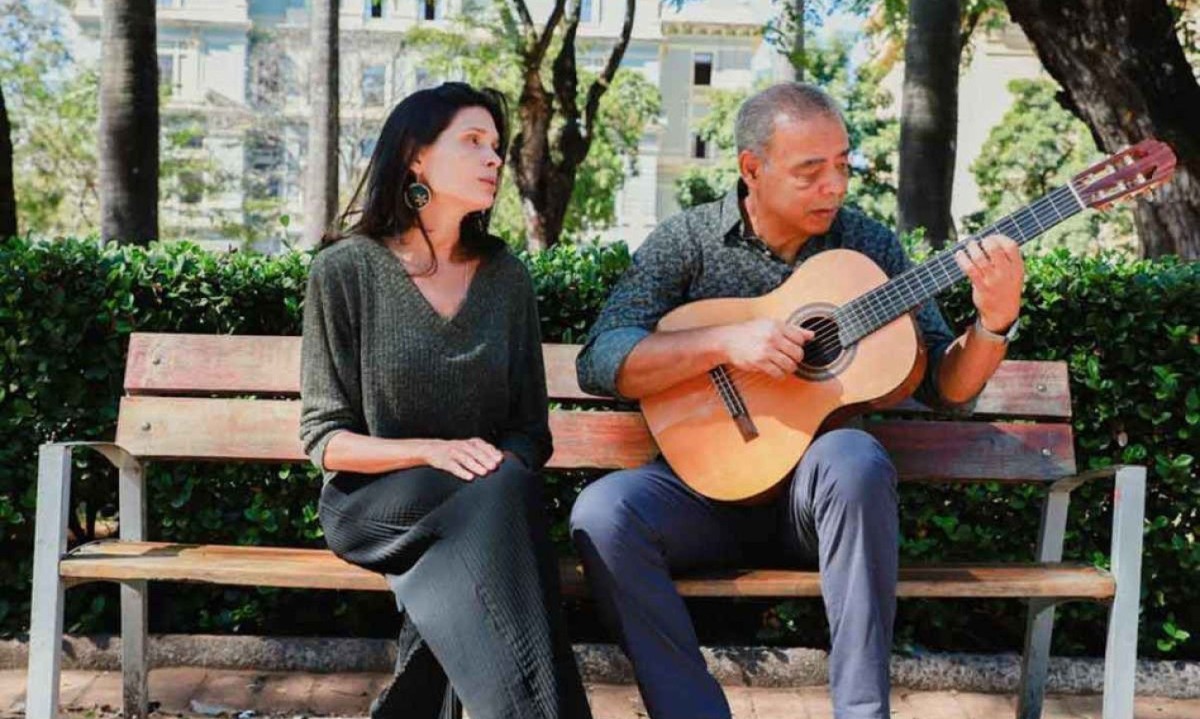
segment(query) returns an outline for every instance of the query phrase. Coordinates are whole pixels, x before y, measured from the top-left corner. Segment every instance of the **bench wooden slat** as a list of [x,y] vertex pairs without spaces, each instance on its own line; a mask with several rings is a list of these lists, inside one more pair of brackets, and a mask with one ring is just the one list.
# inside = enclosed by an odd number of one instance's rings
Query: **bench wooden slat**
[[301,337],[297,336],[271,336],[159,333],[133,333],[130,338],[125,373],[125,389],[130,394],[197,395],[216,394],[222,395],[257,394],[299,395]]
[[[340,560],[327,550],[209,545],[185,545],[155,542],[102,541],[81,547],[60,562],[61,575],[74,580],[150,580],[212,583],[230,585],[381,591],[390,590],[383,577]],[[1033,597],[1106,599],[1113,596],[1115,586],[1110,573],[1088,566],[1065,564],[1029,564],[1021,565],[926,565],[900,568],[898,593],[905,597]],[[769,569],[717,571],[676,579],[681,595],[689,597],[820,597],[819,575],[816,571]],[[578,597],[588,593],[583,575],[576,561],[564,559],[560,567],[565,594]]]
[[[268,400],[143,397],[125,397],[122,401],[116,441],[135,455],[148,459],[186,459],[264,461],[306,461],[298,436],[300,402],[293,400]],[[1033,481],[1057,479],[1075,473],[1070,425],[902,420],[882,420],[864,425],[890,452],[902,479]],[[557,446],[549,467],[614,469],[637,466],[655,456],[655,446],[640,415],[630,412],[559,411],[551,412],[551,429]]]
[[[230,395],[261,394],[299,396],[300,386],[300,337],[290,336],[264,336],[136,333],[131,336],[125,376],[125,390],[132,395]],[[1008,360],[1002,363],[975,405],[975,414],[982,417],[1070,418],[1071,414],[1067,367],[1061,362]],[[545,344],[543,350],[550,398],[569,401],[602,400],[579,389],[575,368],[579,345]],[[929,413],[929,409],[910,399],[893,411]]]

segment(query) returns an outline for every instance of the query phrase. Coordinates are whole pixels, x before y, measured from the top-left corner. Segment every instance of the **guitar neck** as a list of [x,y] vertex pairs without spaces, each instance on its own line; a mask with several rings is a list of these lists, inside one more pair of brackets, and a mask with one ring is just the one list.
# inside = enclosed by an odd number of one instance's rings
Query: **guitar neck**
[[906,313],[911,311],[960,281],[966,276],[954,260],[954,254],[968,243],[993,234],[1004,234],[1022,245],[1082,211],[1085,207],[1073,185],[1068,183],[920,264],[909,269],[877,288],[845,304],[834,313],[842,346],[847,347]]

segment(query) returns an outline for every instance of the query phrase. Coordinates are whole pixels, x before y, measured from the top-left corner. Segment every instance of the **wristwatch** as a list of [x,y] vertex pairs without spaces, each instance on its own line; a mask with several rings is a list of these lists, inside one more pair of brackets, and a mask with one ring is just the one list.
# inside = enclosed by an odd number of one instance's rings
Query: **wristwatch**
[[1020,322],[1020,318],[1015,319],[1006,332],[1002,333],[993,332],[982,325],[981,318],[977,317],[974,327],[975,333],[983,339],[994,343],[1007,344],[1017,337]]

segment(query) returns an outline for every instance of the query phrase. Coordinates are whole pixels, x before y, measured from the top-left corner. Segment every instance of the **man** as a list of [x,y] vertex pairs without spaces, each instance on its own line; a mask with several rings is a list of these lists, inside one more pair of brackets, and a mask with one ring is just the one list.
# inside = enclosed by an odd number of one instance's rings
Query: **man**
[[[631,659],[643,698],[652,719],[728,719],[731,711],[719,686],[706,670],[691,621],[670,577],[673,572],[766,559],[819,568],[831,636],[830,681],[837,718],[889,718],[889,662],[897,582],[898,525],[895,470],[882,446],[860,429],[838,429],[819,436],[808,448],[781,496],[770,505],[751,507],[709,501],[686,486],[662,459],[639,468],[610,474],[585,489],[574,506],[570,526],[602,615]],[[740,182],[723,200],[694,208],[664,221],[648,238],[606,304],[578,360],[579,383],[589,392],[636,400],[723,364],[780,377],[795,370],[813,333],[769,319],[676,332],[654,332],[658,319],[682,303],[708,298],[761,296],[779,286],[808,257],[835,246],[865,252],[892,277],[911,266],[893,232],[854,210],[839,208],[847,191],[850,146],[839,108],[825,93],[812,85],[786,82],[747,99],[735,120]],[[980,391],[1003,357],[1019,312],[1023,265],[1015,241],[994,235],[957,253],[956,259],[971,280],[978,321],[957,339],[931,300],[916,315],[931,358],[917,397],[940,405],[965,405]]]

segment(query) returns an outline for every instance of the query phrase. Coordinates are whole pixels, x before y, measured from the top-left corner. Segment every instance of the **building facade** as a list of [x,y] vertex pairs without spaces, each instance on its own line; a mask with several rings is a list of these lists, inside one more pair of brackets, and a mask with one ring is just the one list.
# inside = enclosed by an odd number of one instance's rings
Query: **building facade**
[[[158,0],[158,52],[160,79],[169,97],[162,111],[163,125],[200,123],[194,150],[211,158],[214,190],[164,194],[161,216],[165,236],[184,236],[215,245],[235,246],[250,237],[269,250],[284,236],[297,237],[300,223],[280,218],[302,218],[308,109],[309,24],[306,0]],[[692,125],[708,111],[709,94],[715,89],[744,89],[758,80],[787,77],[785,63],[764,41],[761,33],[773,10],[769,0],[693,0],[676,9],[654,0],[637,0],[635,23],[622,66],[636,71],[661,91],[662,116],[647,129],[640,144],[637,165],[617,198],[616,223],[600,234],[606,240],[623,240],[636,247],[659,220],[678,210],[673,183],[686,166],[712,161],[712,151],[693,134]],[[345,200],[363,171],[387,112],[408,93],[452,77],[435,77],[405,45],[405,33],[417,26],[452,29],[459,17],[487,12],[492,0],[342,0],[340,18],[340,182]],[[578,66],[597,70],[622,29],[625,0],[582,0]],[[90,54],[98,55],[101,0],[77,0],[73,13]],[[551,0],[528,0],[531,15],[544,22],[552,6]]]

